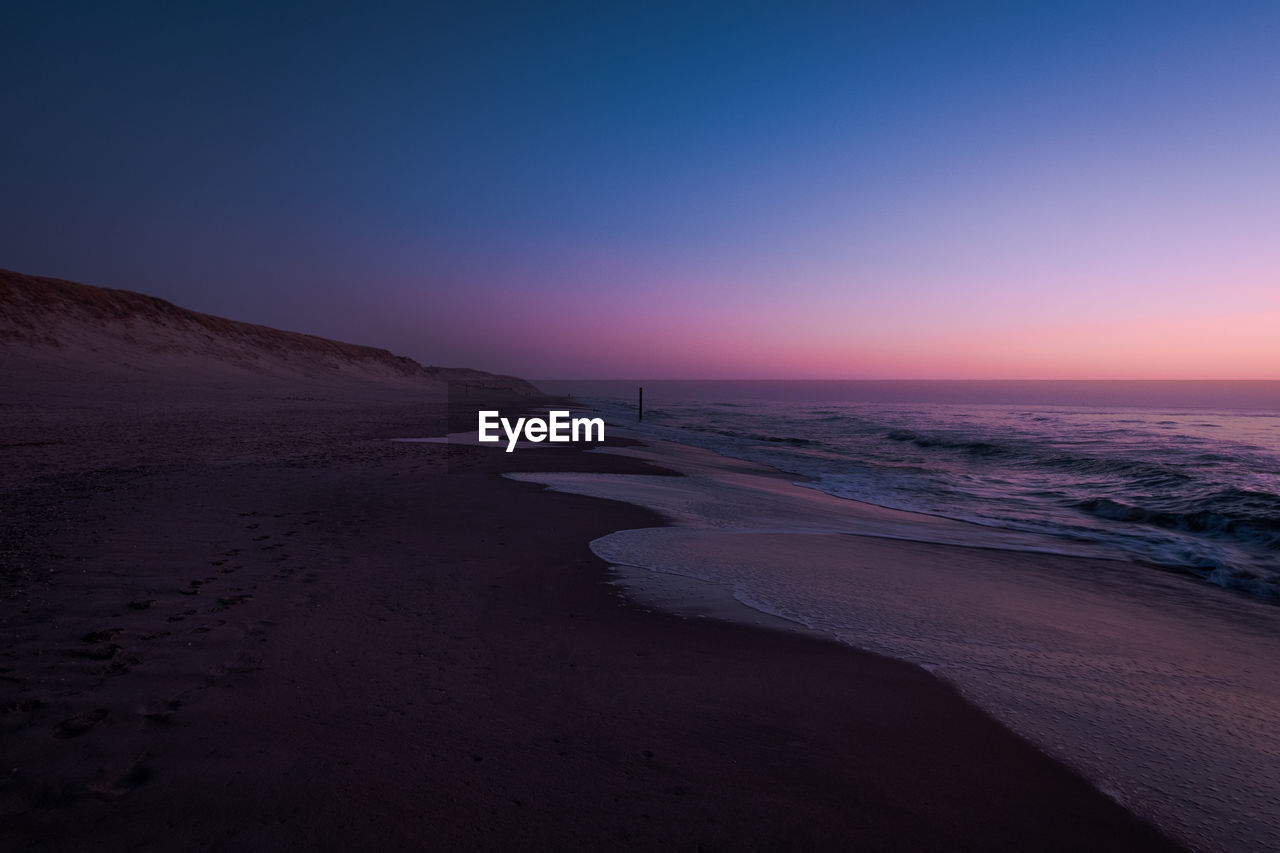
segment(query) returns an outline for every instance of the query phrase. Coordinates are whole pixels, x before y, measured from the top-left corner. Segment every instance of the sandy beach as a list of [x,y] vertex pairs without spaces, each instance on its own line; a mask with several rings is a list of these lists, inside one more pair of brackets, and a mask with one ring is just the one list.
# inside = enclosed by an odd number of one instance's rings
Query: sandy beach
[[1280,219],[1280,4],[1048,3],[266,3],[19,3],[4,9],[0,224],[0,853],[375,851],[753,851],[929,853],[1280,852],[1280,258],[1274,231]]
[[[646,444],[615,434],[602,454],[587,444],[499,446],[443,438],[476,429],[478,409],[528,414],[555,402],[521,380],[464,369],[429,368],[385,351],[211,317],[141,295],[5,273],[0,487],[4,597],[0,618],[0,717],[5,762],[0,791],[0,844],[9,850],[608,849],[1158,850],[1175,846],[1069,769],[1033,748],[923,669],[813,635],[661,612],[626,597],[592,543],[628,530],[667,530],[664,515],[626,501],[558,491],[518,478],[631,477],[652,485],[702,483],[686,459],[659,466]],[[794,494],[767,511],[779,519],[813,514]],[[785,476],[750,470],[740,476],[794,490]],[[710,490],[732,500],[733,482]]]
[[[919,668],[812,638],[720,622],[663,615],[626,602],[587,543],[614,531],[662,525],[655,514],[627,504],[550,491],[501,476],[513,472],[662,473],[643,461],[567,448],[502,450],[387,440],[467,429],[475,415],[440,398],[409,401],[348,386],[263,386],[253,390],[187,390],[186,395],[14,393],[5,405],[3,684],[5,767],[0,832],[8,849],[729,849],[1172,849],[1172,845],[1064,767],[1040,754]],[[509,394],[486,405],[515,405]]]

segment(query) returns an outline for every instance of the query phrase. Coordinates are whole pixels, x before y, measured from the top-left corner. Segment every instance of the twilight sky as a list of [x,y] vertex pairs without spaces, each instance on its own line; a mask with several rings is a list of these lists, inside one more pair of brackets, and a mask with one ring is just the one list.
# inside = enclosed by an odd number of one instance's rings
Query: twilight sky
[[467,2],[446,3],[84,3],[9,3],[0,15],[0,267],[151,293],[200,311],[389,348],[429,364],[464,365],[539,378],[1280,378],[1280,4],[1240,2],[675,2]]

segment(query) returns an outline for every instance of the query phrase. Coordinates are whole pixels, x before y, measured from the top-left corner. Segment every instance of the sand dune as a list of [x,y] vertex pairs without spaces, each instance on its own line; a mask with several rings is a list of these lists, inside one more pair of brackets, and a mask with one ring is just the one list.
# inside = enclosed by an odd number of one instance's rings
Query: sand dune
[[523,380],[469,369],[428,366],[379,348],[358,345],[218,317],[189,310],[153,296],[0,270],[0,365],[9,381],[142,380],[179,376],[185,382],[204,380],[243,382],[250,379],[333,380],[403,384],[440,383],[456,379],[531,395],[537,390]]

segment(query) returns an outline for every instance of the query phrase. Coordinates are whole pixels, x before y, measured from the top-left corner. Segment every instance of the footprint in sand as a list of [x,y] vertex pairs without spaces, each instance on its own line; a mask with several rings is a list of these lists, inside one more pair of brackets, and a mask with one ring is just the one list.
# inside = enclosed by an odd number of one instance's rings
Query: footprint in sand
[[83,712],[59,723],[54,729],[53,736],[59,738],[71,738],[80,736],[88,732],[109,715],[105,708],[91,711]]
[[152,772],[147,762],[150,754],[144,754],[124,771],[113,779],[88,786],[89,790],[99,799],[110,802],[119,799],[149,781],[152,776]]
[[216,576],[201,579],[197,579],[189,581],[189,588],[177,590],[179,593],[185,595],[195,595],[199,593],[199,587],[217,580]]
[[179,709],[183,703],[181,699],[176,698],[168,701],[158,708],[154,706],[145,706],[139,709],[138,713],[149,726],[162,727],[172,723],[173,712]]
[[83,649],[73,650],[70,654],[74,657],[82,657],[91,660],[107,660],[112,658],[120,651],[122,647],[114,643],[87,649]]
[[152,772],[146,761],[148,756],[144,755],[130,767],[113,782],[113,790],[122,795],[146,783],[152,776]]
[[103,676],[114,676],[126,674],[131,671],[131,666],[136,665],[141,662],[136,658],[129,658],[126,660],[115,660],[102,669]]

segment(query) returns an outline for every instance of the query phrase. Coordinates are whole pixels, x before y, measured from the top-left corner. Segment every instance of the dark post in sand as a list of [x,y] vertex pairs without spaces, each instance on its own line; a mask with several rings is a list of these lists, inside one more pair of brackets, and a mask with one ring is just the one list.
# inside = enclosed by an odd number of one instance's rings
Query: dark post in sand
[[643,417],[643,387],[639,385],[638,394],[637,421],[642,421]]

